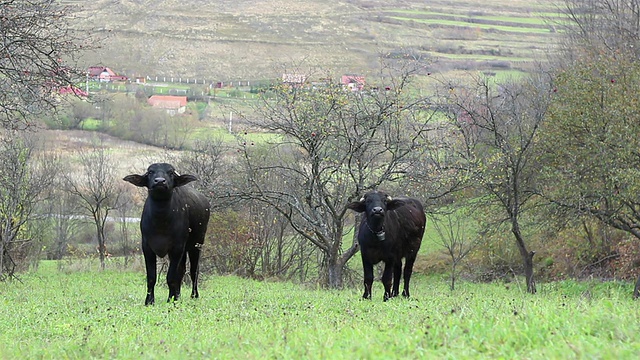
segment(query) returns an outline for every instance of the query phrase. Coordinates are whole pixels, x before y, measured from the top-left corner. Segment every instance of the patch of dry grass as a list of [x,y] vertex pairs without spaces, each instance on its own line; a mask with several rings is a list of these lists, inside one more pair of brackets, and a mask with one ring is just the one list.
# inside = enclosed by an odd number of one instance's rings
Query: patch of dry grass
[[77,159],[79,153],[91,151],[97,146],[107,150],[109,154],[110,161],[116,168],[115,173],[125,175],[133,172],[138,173],[144,172],[149,164],[156,162],[170,162],[178,156],[179,152],[142,144],[131,141],[122,140],[105,134],[90,131],[74,130],[39,130],[43,140],[43,149],[53,152],[60,156],[66,163],[72,165]]

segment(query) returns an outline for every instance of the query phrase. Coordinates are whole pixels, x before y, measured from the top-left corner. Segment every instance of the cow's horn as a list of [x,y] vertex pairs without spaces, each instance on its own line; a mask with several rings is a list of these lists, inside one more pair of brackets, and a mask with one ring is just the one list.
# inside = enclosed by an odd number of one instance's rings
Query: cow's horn
[[358,201],[363,202],[364,201],[364,197],[363,197]]

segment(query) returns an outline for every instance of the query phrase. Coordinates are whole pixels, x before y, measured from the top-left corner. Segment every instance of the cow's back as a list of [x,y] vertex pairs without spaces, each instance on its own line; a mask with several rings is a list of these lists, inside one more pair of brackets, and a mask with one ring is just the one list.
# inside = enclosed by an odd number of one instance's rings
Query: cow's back
[[185,186],[174,189],[173,199],[174,197],[177,201],[174,206],[184,209],[186,209],[188,224],[189,222],[190,239],[195,239],[196,241],[201,243],[204,238],[210,215],[210,203],[206,197],[191,186]]
[[420,247],[426,224],[426,217],[423,206],[419,200],[411,198],[401,198],[406,204],[394,210],[388,212],[385,218],[386,237],[391,237],[391,239],[399,249],[398,253],[400,257],[404,257],[410,252],[417,252]]

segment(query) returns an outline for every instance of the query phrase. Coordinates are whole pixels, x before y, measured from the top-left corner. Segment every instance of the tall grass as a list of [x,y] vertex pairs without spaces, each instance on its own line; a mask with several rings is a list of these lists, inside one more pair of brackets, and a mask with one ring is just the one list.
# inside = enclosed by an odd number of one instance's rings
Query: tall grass
[[[637,337],[640,329],[638,304],[630,299],[630,283],[588,283],[564,282],[539,285],[539,295],[528,295],[521,284],[486,284],[460,283],[457,291],[449,292],[445,278],[417,276],[413,284],[412,298],[382,302],[382,288],[378,282],[373,288],[374,301],[360,300],[361,288],[329,291],[288,283],[259,282],[235,277],[210,277],[202,280],[200,300],[184,298],[176,303],[159,303],[152,307],[144,307],[144,273],[118,271],[61,273],[53,266],[41,266],[38,272],[23,275],[21,282],[0,283],[0,359],[35,358],[55,359],[96,358],[139,359],[195,357],[199,358],[224,359],[375,358],[526,358],[530,359],[571,358],[634,359],[640,349]],[[168,294],[166,287],[158,284],[157,293],[159,300]]]

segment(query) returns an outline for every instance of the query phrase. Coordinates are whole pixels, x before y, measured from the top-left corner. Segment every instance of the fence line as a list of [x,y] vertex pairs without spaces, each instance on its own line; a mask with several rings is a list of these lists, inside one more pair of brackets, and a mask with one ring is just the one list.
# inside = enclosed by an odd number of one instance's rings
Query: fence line
[[207,85],[211,87],[216,87],[220,88],[225,87],[245,87],[258,86],[262,84],[267,84],[271,82],[270,80],[238,80],[228,81],[192,78],[185,77],[165,76],[159,76],[146,76],[146,81],[168,83],[173,83],[201,85]]
[[186,96],[191,98],[200,99],[230,98],[235,99],[254,99],[255,95],[249,93],[244,91],[227,91],[222,89],[221,93],[216,91],[216,88],[208,87],[210,88],[204,90],[198,89],[177,89],[172,87],[146,86],[143,84],[130,83],[132,84],[114,83],[94,83],[86,88],[89,91],[103,90],[111,92],[134,92],[141,88],[139,87],[144,87],[144,92],[148,95],[167,95]]

